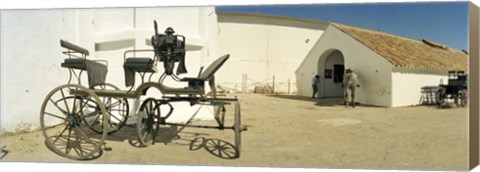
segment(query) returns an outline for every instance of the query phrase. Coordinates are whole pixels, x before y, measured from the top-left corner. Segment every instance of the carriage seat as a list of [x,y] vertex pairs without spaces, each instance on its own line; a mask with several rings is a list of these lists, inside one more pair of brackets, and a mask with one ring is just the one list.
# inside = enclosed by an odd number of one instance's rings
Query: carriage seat
[[86,70],[87,72],[89,87],[92,87],[91,88],[96,85],[100,85],[105,83],[108,70],[106,65],[92,60],[77,58],[66,58],[62,64],[61,62],[61,67],[62,67],[81,70]]
[[125,78],[125,83],[127,87],[130,86],[134,85],[135,81],[135,72],[146,73],[156,73],[157,69],[156,64],[154,60],[150,58],[127,58],[124,63],[123,68],[124,66]]
[[190,77],[182,78],[180,81],[188,82],[188,88],[191,89],[204,89],[204,85],[205,81],[212,79],[214,75],[220,68],[228,59],[229,58],[229,54],[228,54],[219,58],[213,62],[196,78]]
[[157,72],[157,68],[156,67],[153,59],[149,58],[127,58],[125,62],[124,63],[124,67],[137,72]]
[[[98,59],[97,61],[86,59],[86,58],[89,54],[88,50],[63,40],[60,40],[60,42],[61,46],[69,50],[70,51],[65,54],[69,55],[70,58],[65,59],[63,63],[61,63],[61,67],[63,67],[71,69],[86,70],[87,71],[89,86],[91,88],[96,85],[103,84],[105,83],[106,77],[108,70],[107,64],[100,63]],[[71,53],[79,53],[83,54],[83,58],[71,58]]]

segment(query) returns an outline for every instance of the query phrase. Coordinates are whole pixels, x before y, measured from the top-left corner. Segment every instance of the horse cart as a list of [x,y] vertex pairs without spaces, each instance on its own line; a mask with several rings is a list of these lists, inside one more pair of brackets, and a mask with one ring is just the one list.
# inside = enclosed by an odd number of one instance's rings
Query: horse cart
[[453,100],[454,103],[457,104],[460,102],[461,106],[465,106],[467,102],[467,90],[468,86],[467,81],[467,74],[463,71],[449,71],[448,74],[448,84],[444,84],[442,79],[441,80],[438,88],[437,101],[439,107],[441,107],[446,104],[448,100]]
[[[70,76],[68,82],[55,88],[46,96],[41,107],[40,118],[41,129],[45,138],[46,146],[58,155],[71,159],[82,160],[92,159],[103,153],[101,147],[105,145],[105,141],[108,135],[121,129],[129,118],[130,108],[127,99],[137,99],[147,96],[147,89],[158,89],[161,93],[162,97],[147,97],[140,105],[135,112],[137,121],[136,126],[139,142],[143,147],[154,143],[161,125],[179,125],[187,127],[209,128],[221,130],[229,129],[234,131],[234,157],[240,157],[241,133],[244,129],[241,124],[240,104],[237,98],[218,97],[216,92],[214,75],[217,71],[228,59],[230,55],[225,55],[212,62],[205,70],[200,69],[199,77],[189,78],[179,78],[178,75],[187,72],[185,66],[185,37],[181,35],[176,35],[171,27],[167,28],[164,34],[159,34],[156,21],[154,21],[155,34],[151,37],[152,50],[129,50],[124,53],[124,59],[125,83],[129,90],[121,90],[116,86],[105,82],[108,65],[107,61],[94,60],[86,59],[90,52],[83,48],[63,40],[60,41],[61,46],[68,50],[62,53],[69,57],[60,65],[69,70]],[[166,122],[174,110],[172,102],[187,102],[192,105],[212,106],[214,119],[218,125],[196,125]],[[167,76],[178,82],[185,83],[186,87],[178,88],[168,86],[162,83]],[[225,123],[226,106],[234,105],[233,122]],[[163,72],[157,81],[152,79],[153,74],[158,72],[157,63],[163,63]],[[138,52],[153,52],[153,57],[135,57]],[[81,80],[82,73],[87,73],[88,79],[88,85],[82,85]],[[137,73],[141,76],[141,83],[135,88],[135,77]],[[206,82],[210,86],[210,91],[206,93]],[[172,71],[178,63],[176,74]]]

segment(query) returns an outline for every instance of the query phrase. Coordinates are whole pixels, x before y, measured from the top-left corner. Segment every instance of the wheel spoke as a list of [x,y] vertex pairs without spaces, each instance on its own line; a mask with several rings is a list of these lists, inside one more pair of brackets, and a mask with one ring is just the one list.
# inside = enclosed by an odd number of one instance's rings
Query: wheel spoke
[[78,150],[74,147],[71,148],[78,154],[76,155],[80,155],[81,156]]
[[67,109],[67,113],[71,113],[70,112],[67,101],[66,100],[65,95],[63,90],[59,90],[61,91],[61,94],[63,98],[63,100]]
[[[92,124],[95,123],[97,123],[99,118],[101,115],[97,115],[95,119]],[[103,126],[103,125],[102,124],[102,126]]]
[[70,127],[67,125],[66,126],[62,131],[58,137],[57,135],[57,137],[53,142],[52,144],[56,144],[55,143],[60,137],[62,137],[63,134],[67,129],[68,128]]
[[[122,121],[122,120],[115,116],[116,115],[110,114],[110,116],[116,119],[120,122]],[[123,115],[122,114],[122,116],[123,116]]]
[[66,118],[53,114],[48,112],[45,112],[43,113],[48,115],[51,116],[64,120],[66,120]]
[[223,150],[219,149],[218,150],[219,157],[222,157],[222,151]]
[[121,109],[110,109],[110,111],[116,111],[121,112],[125,112],[127,111],[123,108]]
[[54,103],[55,108],[56,106],[58,110],[59,110],[66,115],[69,113],[63,109],[61,107],[60,108],[56,102],[54,102],[50,97],[49,101],[50,100],[53,105]]
[[84,138],[85,136],[86,141],[92,144],[95,144],[95,142],[88,137],[81,129],[77,128],[74,129],[76,129],[75,132],[79,132]]
[[121,101],[123,100],[119,99],[117,100],[113,103],[109,103],[112,104],[108,107],[112,108],[110,107],[115,107],[121,104],[123,102]]
[[224,153],[229,154],[231,154],[231,156],[229,156],[230,158],[234,156],[235,155],[235,151],[231,149],[229,148],[231,147],[225,147],[224,152]]
[[87,115],[80,114],[79,117],[80,115],[80,119],[83,119],[89,117],[97,116],[97,118],[96,118],[97,120],[99,115],[100,117],[99,113],[100,115],[100,111],[97,111],[90,113]]
[[215,146],[218,151],[220,157],[222,157],[222,150],[220,146],[219,147],[220,143],[220,140],[218,140],[218,145]]
[[76,112],[76,105],[77,95],[78,89],[76,86],[75,91],[75,93],[73,99],[74,99],[73,101],[73,105],[72,108],[73,106],[72,113],[74,113]]
[[112,101],[111,102],[112,98],[109,98],[107,102],[105,104],[107,109],[109,109],[115,106],[114,105],[114,104],[111,103]]
[[[80,156],[83,156],[83,152],[81,144],[81,140],[79,140],[80,137],[79,132],[78,134],[76,130],[73,132],[75,132],[77,143],[78,141],[79,146]],[[78,130],[79,130],[76,126],[75,128]],[[78,155],[78,152],[77,153]]]
[[82,109],[88,104],[89,100],[85,100],[87,101],[84,101],[83,105],[82,103],[81,105],[77,113],[76,111],[77,116],[78,115],[82,112]]
[[68,154],[69,153],[69,149],[70,145],[69,146],[70,142],[71,132],[72,131],[71,128],[73,127],[69,126],[69,132],[67,138],[67,142],[66,147],[65,154]]

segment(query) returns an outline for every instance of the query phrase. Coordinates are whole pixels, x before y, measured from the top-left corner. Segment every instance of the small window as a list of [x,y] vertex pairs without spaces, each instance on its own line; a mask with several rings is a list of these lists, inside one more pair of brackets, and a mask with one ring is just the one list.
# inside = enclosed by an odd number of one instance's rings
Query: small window
[[325,74],[324,78],[327,79],[331,79],[332,77],[332,69],[325,69]]
[[339,65],[335,64],[334,66],[333,73],[333,80],[334,78],[333,82],[336,83],[341,83],[343,80],[344,69],[344,65]]

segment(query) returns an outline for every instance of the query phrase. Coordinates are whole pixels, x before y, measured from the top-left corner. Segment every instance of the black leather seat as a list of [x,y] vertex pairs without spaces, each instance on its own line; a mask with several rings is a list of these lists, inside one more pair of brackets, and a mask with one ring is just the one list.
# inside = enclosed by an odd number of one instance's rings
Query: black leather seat
[[149,58],[127,58],[125,62],[124,63],[124,67],[137,72],[156,72],[157,70],[153,59]]
[[68,58],[63,61],[65,62],[61,63],[62,67],[81,70],[85,70],[87,71],[89,86],[92,87],[96,85],[102,84],[105,83],[106,77],[108,70],[108,68],[106,64],[100,63],[96,61],[86,59],[82,58]]
[[[66,58],[62,64],[61,62],[61,67],[77,69],[82,70],[86,70],[87,68],[87,59],[75,58]],[[88,61],[90,61],[89,59]]]
[[228,54],[219,58],[213,62],[196,78],[182,78],[181,81],[189,82],[188,83],[188,87],[194,89],[204,89],[204,85],[205,81],[211,79],[221,66],[228,60],[229,56],[229,54]]

